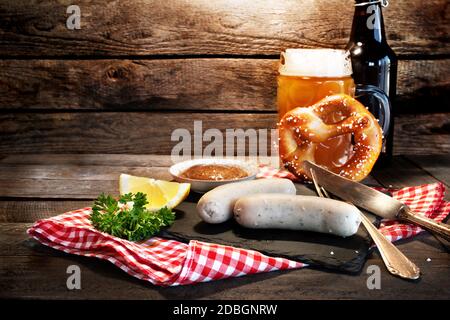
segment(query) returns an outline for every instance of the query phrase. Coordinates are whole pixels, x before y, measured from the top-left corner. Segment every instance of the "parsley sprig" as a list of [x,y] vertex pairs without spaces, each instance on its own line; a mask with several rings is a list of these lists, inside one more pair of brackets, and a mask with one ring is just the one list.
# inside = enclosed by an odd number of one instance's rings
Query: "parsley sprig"
[[90,219],[94,227],[103,232],[132,241],[138,241],[146,239],[158,233],[162,227],[170,226],[175,221],[175,215],[173,211],[165,207],[157,211],[150,211],[144,207],[148,202],[145,194],[139,192],[135,194],[130,193],[123,195],[117,200],[109,195],[101,194],[94,202]]

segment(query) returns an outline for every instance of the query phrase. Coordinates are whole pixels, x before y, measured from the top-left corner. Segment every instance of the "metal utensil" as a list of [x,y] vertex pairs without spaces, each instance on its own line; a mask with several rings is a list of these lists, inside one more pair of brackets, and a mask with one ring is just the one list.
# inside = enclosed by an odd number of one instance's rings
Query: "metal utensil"
[[426,229],[439,235],[450,242],[450,225],[440,223],[416,214],[406,205],[382,193],[360,183],[352,181],[329,171],[309,161],[303,161],[302,166],[306,174],[310,175],[311,169],[313,170],[318,183],[327,190],[335,195],[383,218],[404,220],[405,221],[416,224]]
[[[420,269],[412,262],[396,247],[382,235],[379,231],[363,213],[359,211],[362,223],[372,238],[377,247],[384,262],[389,272],[394,275],[402,278],[414,280],[420,278]],[[313,170],[311,168],[310,172],[317,194],[321,197],[331,198],[325,189],[319,186]]]

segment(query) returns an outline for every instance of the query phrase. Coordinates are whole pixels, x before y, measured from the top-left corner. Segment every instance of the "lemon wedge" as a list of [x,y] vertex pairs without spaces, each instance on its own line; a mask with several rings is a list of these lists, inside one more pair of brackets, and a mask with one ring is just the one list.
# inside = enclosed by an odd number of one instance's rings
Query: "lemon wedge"
[[146,194],[148,203],[145,207],[150,210],[158,210],[164,207],[173,208],[180,204],[188,195],[190,190],[190,183],[182,183],[172,182],[143,177],[139,177],[121,173],[119,182],[120,194],[123,195],[129,193],[134,193],[141,192]]

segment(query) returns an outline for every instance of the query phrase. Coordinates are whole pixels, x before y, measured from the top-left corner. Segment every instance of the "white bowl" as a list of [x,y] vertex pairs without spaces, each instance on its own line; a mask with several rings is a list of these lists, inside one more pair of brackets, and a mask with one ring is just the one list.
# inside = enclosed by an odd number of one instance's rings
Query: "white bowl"
[[[255,179],[258,171],[257,165],[252,163],[233,159],[211,158],[209,159],[197,159],[180,162],[170,167],[169,171],[173,178],[178,182],[187,183],[191,183],[191,190],[200,193],[204,193],[220,185],[242,181]],[[237,179],[223,180],[218,181],[214,180],[203,180],[186,178],[179,176],[187,169],[195,165],[209,165],[212,164],[216,164],[233,166],[238,167],[244,170],[249,174],[246,177]]]

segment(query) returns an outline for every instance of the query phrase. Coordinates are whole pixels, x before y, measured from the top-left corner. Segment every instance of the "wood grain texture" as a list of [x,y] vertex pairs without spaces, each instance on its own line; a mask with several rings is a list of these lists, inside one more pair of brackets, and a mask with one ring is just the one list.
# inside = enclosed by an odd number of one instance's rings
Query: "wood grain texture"
[[[442,182],[448,187],[450,187],[450,169],[449,165],[450,163],[450,152],[449,154],[437,155],[426,155],[408,156],[407,159],[438,180]],[[450,195],[447,191],[447,198],[448,196],[450,199]]]
[[[399,249],[420,267],[423,274],[422,278],[418,283],[405,281],[391,276],[386,271],[379,256],[375,254],[367,261],[366,266],[377,265],[381,270],[381,282],[386,290],[369,290],[366,285],[367,277],[364,271],[360,276],[353,276],[307,269],[270,273],[234,278],[188,286],[161,288],[133,278],[108,262],[66,254],[46,247],[29,238],[25,232],[30,224],[10,223],[0,223],[0,274],[1,298],[75,299],[230,299],[235,300],[264,299],[397,299],[448,299],[450,295],[450,256],[441,250],[436,241],[427,235],[421,235],[410,241],[399,245]],[[66,285],[67,276],[66,268],[74,263],[81,268],[82,278],[82,290],[68,291]]]
[[136,168],[124,167],[119,167],[59,166],[43,166],[0,166],[3,172],[0,176],[0,197],[7,197],[57,198],[82,199],[95,199],[99,194],[104,193],[115,195],[119,195],[119,182],[118,180],[120,173],[127,173],[150,177],[157,179],[172,180],[167,167]]
[[[0,60],[0,110],[123,110],[165,110],[268,111],[276,111],[276,80],[278,60],[268,59],[222,59],[173,59],[151,60]],[[398,81],[398,98],[394,107],[397,113],[448,111],[450,84],[448,75],[450,71],[450,58],[441,60],[407,60],[399,62]]]
[[[114,155],[110,160],[109,155],[10,155],[0,160],[0,199],[0,221],[9,222],[27,222],[36,220],[24,220],[24,211],[33,215],[50,214],[59,210],[59,214],[66,211],[66,207],[76,204],[86,203],[77,199],[93,200],[102,192],[118,195],[118,180],[120,173],[126,173],[162,179],[172,180],[167,168],[172,164],[169,156],[148,156],[146,161],[142,163],[142,155],[122,155]],[[392,164],[387,168],[377,169],[372,172],[371,176],[364,180],[365,184],[391,187],[392,181],[396,181],[395,187],[399,187],[437,182],[439,180],[402,157],[394,157]],[[137,161],[146,166],[139,167],[133,166],[127,166],[127,162],[135,165]],[[259,163],[268,163],[265,158],[260,158]],[[94,164],[85,163],[86,159],[90,159]],[[30,198],[40,201],[33,203]],[[163,162],[168,163],[163,166],[159,166]],[[251,161],[258,160],[251,157]],[[18,200],[24,200],[23,204]],[[118,161],[121,165],[114,163]],[[151,161],[152,157],[155,161]]]
[[22,198],[21,200],[0,200],[0,223],[9,222],[33,223],[38,220],[47,218],[58,215],[62,213],[90,206],[92,206],[92,200],[41,200],[37,199],[31,200],[26,200]]
[[[127,167],[168,167],[173,164],[171,158],[165,155],[145,154],[138,155],[122,154],[39,154],[15,155],[13,154],[0,155],[0,165],[50,165],[79,166],[103,166],[114,167],[118,166]],[[265,162],[266,158],[260,161]]]
[[448,112],[450,103],[450,79],[448,75],[450,72],[450,59],[429,61],[425,60],[415,60],[399,61],[398,69],[397,90],[398,97],[394,105],[394,112],[398,114],[409,113],[419,113]]
[[[303,1],[291,0],[267,1],[262,0],[231,2],[227,0],[211,0],[133,1],[95,1],[81,0],[77,2],[81,9],[81,30],[71,31],[66,28],[66,9],[72,2],[67,0],[57,1],[17,0],[0,3],[0,54],[4,56],[82,56],[103,55],[107,56],[130,55],[201,54],[278,54],[285,47],[344,47],[349,37],[353,13],[353,2],[336,0]],[[388,39],[394,50],[401,54],[450,54],[448,4],[446,0],[431,0],[426,2],[415,0],[411,1],[392,1],[384,13]]]
[[[2,131],[0,138],[0,154],[29,153],[91,153],[170,154],[174,146],[178,144],[179,140],[171,141],[172,132],[176,129],[187,129],[190,133],[193,142],[194,137],[193,133],[194,121],[202,121],[201,125],[203,132],[213,127],[223,132],[227,129],[260,129],[275,128],[277,115],[273,113],[199,113],[177,112],[166,113],[156,112],[77,112],[75,113],[14,113],[0,114],[0,127]],[[431,114],[401,115],[396,118],[394,145],[394,154],[441,154],[450,152],[450,113]],[[244,150],[239,147],[239,151],[248,151],[249,143]],[[250,146],[256,146],[257,141],[253,140]],[[203,147],[207,146],[210,142],[203,142]],[[194,147],[192,142],[191,148],[193,152]],[[226,139],[224,135],[224,143],[226,146]]]
[[172,59],[168,60],[51,60],[0,60],[0,109],[40,109],[145,110],[161,109],[166,110],[275,110],[276,78],[277,61],[264,59]]
[[125,173],[140,176],[150,176],[154,175],[161,176],[168,172],[168,167],[145,167],[111,166],[95,166],[63,165],[54,165],[49,163],[44,165],[0,165],[2,171],[0,178],[5,180],[14,179],[26,179],[49,180],[60,180],[83,181],[93,180],[96,181],[107,181],[116,180],[121,173]]
[[117,167],[63,166],[51,166],[47,165],[37,166],[0,166],[2,170],[0,177],[0,197],[24,197],[47,198],[92,199],[94,199],[101,193],[105,193],[115,195],[119,195],[119,182],[118,180],[120,173],[125,173],[142,176],[146,176],[158,179],[171,180],[171,176],[168,171],[168,167],[147,167],[143,168],[129,167]]
[[97,153],[170,154],[172,148],[178,141],[171,142],[172,131],[178,128],[193,131],[194,121],[202,121],[202,129],[215,128],[222,130],[229,128],[251,128],[255,129],[274,128],[276,123],[276,114],[252,114],[248,113],[238,114],[214,113],[186,113],[108,112],[96,113],[13,113],[0,115],[0,126],[3,130],[0,140],[0,153],[31,153],[32,148],[41,151],[33,153]]
[[394,153],[399,155],[418,154],[444,154],[450,152],[450,113],[426,114],[399,115],[395,120],[394,135]]

